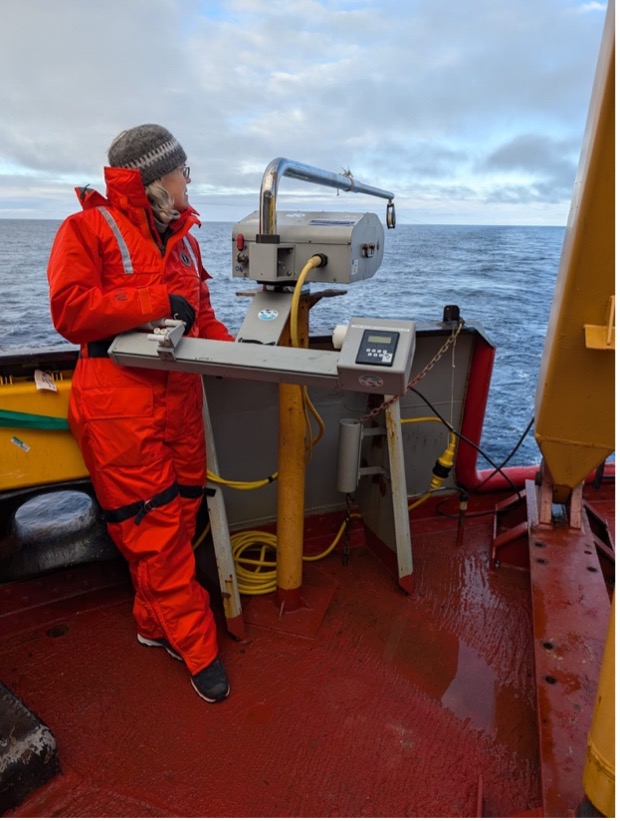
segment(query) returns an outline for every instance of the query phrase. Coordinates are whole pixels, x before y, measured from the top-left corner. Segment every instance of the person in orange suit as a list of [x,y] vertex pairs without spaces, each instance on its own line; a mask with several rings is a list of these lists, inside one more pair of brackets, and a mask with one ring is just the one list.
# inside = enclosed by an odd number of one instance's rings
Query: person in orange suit
[[202,388],[200,375],[118,366],[106,353],[115,335],[155,320],[173,317],[185,322],[185,336],[234,340],[213,311],[198,242],[189,231],[199,220],[188,199],[187,186],[191,178],[186,153],[173,135],[160,125],[146,124],[121,132],[111,145],[105,170],[106,197],[88,188],[77,190],[83,210],[65,219],[54,241],[48,268],[52,321],[60,334],[81,347],[70,394],[69,425],[80,447],[111,537],[128,562],[135,591],[133,611],[141,645],[164,648],[187,665],[194,690],[208,702],[223,701],[231,689],[218,653],[216,627],[207,591],[196,581],[192,543],[198,511],[206,483],[206,456],[202,412]]

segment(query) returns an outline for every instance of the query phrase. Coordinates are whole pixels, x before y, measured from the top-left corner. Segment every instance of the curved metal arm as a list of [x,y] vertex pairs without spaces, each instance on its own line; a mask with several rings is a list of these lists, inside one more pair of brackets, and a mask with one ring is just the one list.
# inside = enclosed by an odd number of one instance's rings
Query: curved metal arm
[[363,193],[387,199],[391,202],[394,197],[394,193],[361,183],[356,182],[350,173],[338,174],[284,158],[275,158],[267,167],[263,175],[260,194],[259,217],[259,236],[276,236],[277,230],[276,202],[279,181],[281,177],[285,176],[342,190]]

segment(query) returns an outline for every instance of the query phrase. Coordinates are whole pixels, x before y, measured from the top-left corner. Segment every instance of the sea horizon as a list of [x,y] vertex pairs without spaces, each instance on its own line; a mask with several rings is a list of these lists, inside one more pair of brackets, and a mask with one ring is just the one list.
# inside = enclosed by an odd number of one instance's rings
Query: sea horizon
[[[310,312],[310,333],[328,333],[354,316],[412,319],[421,322],[441,321],[445,304],[458,305],[465,321],[482,329],[497,351],[483,435],[483,447],[499,462],[508,454],[533,416],[535,391],[563,239],[563,227],[403,223],[386,233],[383,262],[373,278],[348,285],[336,299],[320,299]],[[0,218],[0,283],[4,300],[0,301],[0,350],[9,351],[32,347],[66,344],[51,325],[46,267],[56,230],[62,219]],[[256,282],[234,277],[231,244],[234,221],[204,221],[203,230],[194,232],[201,246],[204,265],[213,277],[209,281],[212,303],[219,318],[236,334],[250,304],[238,294]],[[530,432],[513,464],[530,463],[538,459],[538,449]]]
[[[539,228],[543,229],[552,228],[566,229],[566,224],[520,223],[478,222],[416,222],[401,220],[397,224],[394,230],[404,226],[435,227],[469,227],[482,228],[486,227],[501,228]],[[61,222],[73,213],[79,213],[79,208],[61,217],[12,217],[0,216],[0,222],[14,221],[19,222]],[[234,225],[245,217],[233,220],[225,220],[201,219],[201,224],[227,224]],[[315,209],[319,212],[327,209]],[[355,213],[362,213],[361,209]]]

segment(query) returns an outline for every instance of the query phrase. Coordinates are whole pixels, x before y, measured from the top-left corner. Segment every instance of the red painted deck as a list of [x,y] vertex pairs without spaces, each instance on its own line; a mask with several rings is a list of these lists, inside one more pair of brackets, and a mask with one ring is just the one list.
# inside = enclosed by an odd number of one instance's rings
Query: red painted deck
[[[308,816],[464,817],[538,814],[542,801],[529,572],[510,567],[488,568],[493,525],[491,516],[468,520],[461,546],[455,545],[456,521],[428,514],[412,522],[415,592],[410,598],[398,588],[394,572],[357,537],[347,567],[337,553],[304,569],[306,586],[328,592],[329,607],[313,628],[296,632],[287,619],[268,627],[257,612],[270,606],[269,601],[247,603],[247,638],[239,643],[224,633],[224,618],[213,597],[221,630],[221,653],[231,681],[231,696],[223,704],[207,705],[193,693],[185,667],[162,651],[138,645],[131,613],[132,592],[122,563],[108,563],[57,572],[38,579],[0,587],[0,679],[51,728],[57,740],[62,772],[8,816]],[[613,525],[613,495],[600,502]],[[489,510],[493,503],[484,498],[477,505]]]

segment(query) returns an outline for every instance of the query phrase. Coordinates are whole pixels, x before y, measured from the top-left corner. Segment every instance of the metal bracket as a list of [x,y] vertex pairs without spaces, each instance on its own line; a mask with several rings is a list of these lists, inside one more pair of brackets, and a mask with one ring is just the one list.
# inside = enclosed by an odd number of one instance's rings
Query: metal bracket
[[158,323],[152,323],[152,332],[147,335],[147,339],[158,343],[156,351],[159,357],[166,360],[176,360],[175,349],[185,332],[185,323],[179,320],[165,319]]
[[594,325],[588,324],[584,325],[586,348],[598,350],[615,350],[615,294],[609,297],[607,313],[607,320],[605,325]]
[[385,412],[390,471],[392,500],[399,579],[400,586],[409,594],[413,594],[413,562],[407,494],[400,408],[400,402],[397,400],[387,406]]

